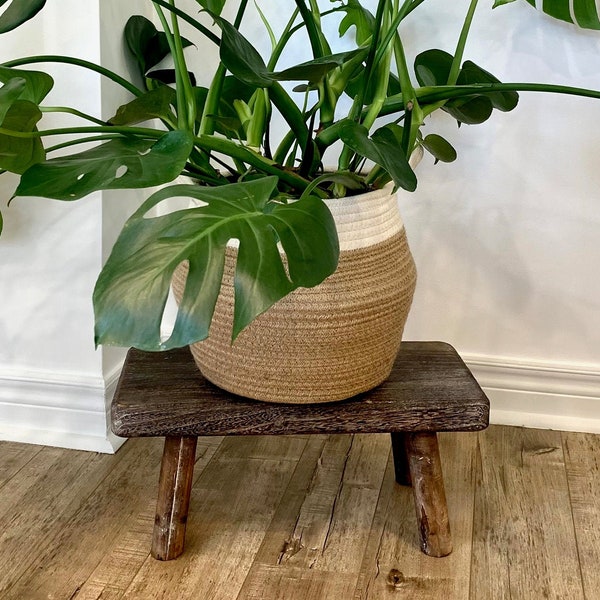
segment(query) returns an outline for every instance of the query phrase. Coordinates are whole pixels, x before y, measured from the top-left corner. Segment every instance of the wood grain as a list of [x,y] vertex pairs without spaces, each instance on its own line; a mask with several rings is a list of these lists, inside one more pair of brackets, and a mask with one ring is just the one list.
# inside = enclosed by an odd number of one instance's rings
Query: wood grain
[[0,562],[0,598],[24,598],[11,590],[23,575],[31,573],[36,566],[46,564],[44,559],[55,554],[57,541],[61,537],[61,525],[70,523],[88,497],[101,483],[113,467],[122,459],[118,456],[105,457],[94,453],[73,451],[69,453],[57,448],[44,448],[3,486],[0,498],[0,546],[3,558]]
[[440,434],[440,445],[454,545],[453,553],[444,558],[432,558],[420,552],[413,497],[411,488],[394,484],[394,464],[390,458],[384,479],[370,536],[366,548],[358,582],[353,600],[379,600],[387,598],[409,598],[413,600],[467,600],[469,588],[474,493],[475,478],[473,468],[477,443],[477,434]]
[[488,424],[489,402],[460,357],[451,346],[438,342],[404,342],[390,378],[372,391],[343,402],[303,405],[271,404],[243,399],[218,389],[201,376],[187,348],[161,353],[148,353],[130,350],[112,406],[112,425],[114,433],[125,437],[181,435],[218,435],[348,433],[388,433],[394,431],[461,431],[482,429]]
[[427,555],[435,557],[444,557],[451,553],[452,545],[445,491],[438,446],[437,436],[435,432],[405,433],[405,445],[414,499],[421,548]]
[[11,442],[0,442],[0,456],[2,459],[0,462],[0,488],[17,473],[42,450],[42,446],[37,446],[29,444],[22,444]]
[[584,599],[560,432],[492,427],[479,435],[480,449],[474,527],[471,593],[471,600],[529,598],[547,598],[559,600],[579,600]]
[[[411,489],[396,485],[388,435],[369,443],[370,434],[349,444],[346,436],[199,438],[186,552],[176,561],[163,564],[149,557],[162,440],[131,439],[115,457],[13,444],[0,444],[0,469],[5,481],[0,490],[0,597],[4,600],[192,600],[214,598],[221,600],[383,600],[403,597],[412,600],[487,600],[596,599],[598,587],[600,498],[599,435],[548,432],[496,426],[485,432],[438,435],[454,544],[452,555],[437,560],[420,553]],[[336,512],[325,553],[310,555],[318,559],[311,570],[308,550],[296,560],[285,560],[286,545],[303,519],[322,542],[325,522]],[[358,509],[358,519],[344,530],[345,515]],[[370,513],[367,538],[362,535]]]
[[596,435],[576,433],[564,433],[562,437],[565,454],[566,466],[579,560],[581,569],[583,585],[586,598],[591,599],[600,593],[600,507],[600,437]]
[[304,447],[299,445],[296,460],[290,460],[288,442],[282,438],[282,459],[274,446],[272,458],[264,459],[229,457],[232,453],[228,447],[235,444],[235,439],[227,438],[193,486],[189,520],[187,525],[186,552],[175,561],[163,562],[148,558],[122,597],[127,599],[168,598],[210,598],[216,600],[229,600],[236,597],[242,586],[270,522],[293,473]]
[[197,441],[197,437],[170,436],[165,439],[159,479],[157,504],[152,543],[151,553],[154,558],[160,560],[174,560],[184,551],[186,526],[188,515]]
[[[162,439],[129,441],[124,448],[138,448],[144,457],[136,462],[133,456],[131,461],[124,462],[122,471],[111,474],[111,484],[99,492],[109,496],[97,501],[100,505],[105,504],[106,515],[93,521],[110,541],[106,546],[99,546],[101,558],[78,591],[77,600],[116,600],[122,598],[137,574],[149,557],[150,547],[156,507],[156,492],[159,474],[159,467],[163,448]],[[222,443],[223,438],[198,438],[194,471],[194,481],[198,480]],[[64,568],[70,569],[70,561],[64,561]],[[113,495],[122,499],[116,505]],[[73,542],[75,548],[80,547]]]

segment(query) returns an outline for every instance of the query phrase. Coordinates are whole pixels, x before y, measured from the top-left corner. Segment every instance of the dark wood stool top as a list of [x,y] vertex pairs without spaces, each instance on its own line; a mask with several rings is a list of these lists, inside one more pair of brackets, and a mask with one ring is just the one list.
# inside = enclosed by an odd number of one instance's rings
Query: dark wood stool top
[[489,401],[454,348],[443,342],[403,342],[391,375],[388,380],[373,390],[342,402],[323,404],[272,404],[245,399],[217,388],[200,374],[187,348],[160,353],[149,353],[133,349],[129,351],[112,406],[112,431],[121,437],[280,434],[476,431],[488,427]]

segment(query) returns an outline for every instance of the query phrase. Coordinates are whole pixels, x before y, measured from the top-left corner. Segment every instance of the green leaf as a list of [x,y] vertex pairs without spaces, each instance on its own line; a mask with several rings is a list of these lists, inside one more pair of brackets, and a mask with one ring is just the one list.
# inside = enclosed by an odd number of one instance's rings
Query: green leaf
[[313,191],[324,183],[334,183],[352,190],[361,190],[365,191],[367,187],[362,176],[350,171],[336,171],[338,172],[326,173],[313,180],[310,185],[306,188],[302,194],[301,199],[307,196],[310,196]]
[[453,59],[452,55],[444,51],[437,49],[431,49],[421,53],[415,58],[414,65],[415,74],[418,82],[422,86],[427,86],[446,85],[448,81],[449,76]]
[[[146,78],[155,80],[159,82],[167,85],[176,83],[176,73],[175,69],[153,69],[146,74]],[[188,71],[188,75],[190,79],[192,86],[196,86],[196,79],[193,73]]]
[[569,22],[573,22],[571,17],[570,6],[570,0],[554,0],[550,2],[544,1],[543,4],[543,9],[545,13],[555,18]]
[[[155,193],[127,222],[98,280],[94,294],[97,343],[133,346],[149,351],[187,345],[207,337],[221,283],[226,245],[233,238],[240,240],[234,281],[235,299],[233,338],[256,317],[296,288],[316,286],[336,269],[339,252],[334,222],[325,204],[313,196],[288,204],[282,204],[270,199],[277,186],[277,177],[265,178],[213,188],[190,185],[174,185]],[[172,335],[168,341],[160,343],[160,327],[174,269],[183,261],[189,261],[189,274]],[[146,216],[149,210],[168,197],[192,197],[206,205],[152,218]],[[278,248],[279,241],[286,255],[288,275]]]
[[162,86],[150,91],[128,103],[119,107],[116,114],[107,121],[111,124],[117,126],[123,126],[137,124],[155,118],[173,118],[173,113],[172,106],[176,104],[176,91],[167,86]]
[[[580,27],[589,29],[600,30],[600,8],[595,0],[545,0],[540,4],[536,4],[536,0],[528,0],[526,1],[534,7],[541,8],[545,13],[554,18],[571,23],[574,23]],[[515,1],[516,0],[495,0],[493,8]]]
[[119,138],[78,154],[49,160],[31,167],[23,175],[14,195],[21,196],[38,196],[63,200],[75,200],[81,198],[94,191],[108,189],[142,188],[159,185],[171,181],[180,174],[193,147],[193,140],[187,132],[173,131],[165,134],[157,142],[132,138]]
[[52,77],[45,73],[37,71],[23,70],[0,66],[0,82],[7,84],[11,79],[18,78],[25,80],[25,86],[20,96],[20,99],[29,101],[38,104],[45,98],[52,88],[54,84]]
[[[149,70],[155,66],[171,53],[167,37],[164,32],[158,31],[154,24],[146,18],[142,16],[137,15],[129,18],[125,26],[124,35],[128,48],[135,58],[139,68],[141,76],[145,77]],[[182,37],[183,48],[193,45],[190,41]]]
[[[11,31],[32,18],[44,7],[46,0],[12,0],[8,6],[0,17],[0,33]],[[4,6],[9,0],[0,0],[0,7]]]
[[365,48],[325,56],[296,65],[279,72],[274,73],[269,77],[281,81],[295,81],[306,80],[310,84],[315,84],[319,82],[332,70],[343,65],[348,61],[360,55],[366,56],[368,50]]
[[258,51],[252,45],[234,26],[224,19],[214,16],[216,22],[222,30],[220,49],[220,59],[230,72],[241,81],[254,87],[270,87],[273,83],[273,79],[267,67]]
[[[22,174],[32,165],[44,160],[45,152],[41,141],[39,137],[24,138],[16,137],[6,134],[0,134],[0,168],[15,173]],[[18,99],[6,111],[1,127],[10,131],[29,133],[36,131],[36,126],[43,115],[36,104],[26,100]]]
[[373,34],[375,27],[375,18],[372,13],[363,7],[358,0],[349,0],[347,5],[340,7],[346,14],[340,23],[339,30],[340,37],[344,36],[351,27],[355,27],[355,35],[357,44],[361,45],[367,41]]
[[22,94],[26,85],[26,81],[22,78],[14,78],[10,80],[0,88],[0,123],[2,123],[9,109]]
[[593,0],[573,0],[573,11],[576,24],[582,27],[596,30],[600,30],[600,17],[598,4]]
[[206,10],[213,14],[220,15],[225,5],[226,0],[196,0],[201,7]]
[[[470,61],[465,61],[463,64],[457,80],[458,85],[501,83],[497,78],[487,71]],[[513,110],[518,105],[519,96],[517,92],[509,91],[500,91],[483,95],[490,100],[494,108],[506,112]]]
[[218,115],[215,119],[217,126],[217,130],[230,138],[243,139],[245,135],[242,125],[234,106],[234,101],[239,100],[248,103],[255,89],[254,87],[246,84],[233,76],[230,75],[225,77],[219,100]]
[[429,134],[421,142],[423,147],[434,156],[436,164],[439,160],[440,161],[449,163],[455,161],[457,157],[456,151],[450,143],[442,137],[436,134]]
[[479,95],[460,98],[448,101],[446,105],[441,108],[455,118],[459,123],[472,124],[480,124],[489,119],[493,111],[492,101],[484,95]]
[[410,191],[415,191],[417,183],[416,175],[410,166],[401,146],[392,130],[385,126],[379,129],[369,138],[367,129],[363,126],[351,121],[346,121],[339,127],[340,139],[355,152],[379,165],[386,170],[397,186]]

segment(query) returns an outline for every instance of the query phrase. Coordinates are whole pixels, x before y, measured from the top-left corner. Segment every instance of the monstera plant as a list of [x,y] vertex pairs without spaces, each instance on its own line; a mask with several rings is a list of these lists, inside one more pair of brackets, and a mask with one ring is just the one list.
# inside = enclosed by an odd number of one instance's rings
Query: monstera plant
[[[408,159],[416,149],[423,149],[442,161],[453,161],[457,154],[448,142],[436,134],[423,135],[421,128],[433,111],[442,111],[462,124],[484,123],[494,111],[513,111],[520,91],[544,91],[600,98],[600,92],[552,85],[501,83],[484,68],[464,58],[465,47],[477,0],[465,3],[466,18],[453,52],[433,48],[420,53],[409,67],[403,34],[425,0],[379,0],[371,12],[358,0],[319,3],[315,0],[281,1],[278,8],[290,17],[280,31],[275,31],[260,9],[246,0],[150,0],[156,19],[134,16],[124,23],[124,36],[137,70],[130,78],[75,56],[37,56],[17,58],[0,65],[0,169],[21,176],[14,196],[41,196],[71,203],[97,190],[159,187],[128,220],[98,280],[94,294],[97,342],[159,350],[188,344],[206,338],[220,287],[226,246],[232,238],[239,240],[233,337],[237,336],[251,321],[296,288],[315,286],[335,271],[338,258],[336,228],[323,199],[361,193],[387,184],[413,191],[418,183]],[[107,122],[81,108],[47,106],[54,80],[38,66],[56,61],[98,73],[126,89],[132,97]],[[180,24],[219,49],[208,87],[201,86],[189,70],[187,56],[197,42],[180,34]],[[190,271],[172,336],[161,340],[160,326],[173,271],[186,260]],[[595,28],[599,27],[595,0],[574,0],[571,14],[569,0],[546,0],[542,6],[549,14]],[[14,30],[43,10],[45,0],[1,0],[0,33]],[[241,31],[251,10],[261,18],[272,49],[263,55]],[[302,35],[311,54],[293,66],[278,67],[285,48]],[[198,202],[188,208],[157,216],[150,210],[172,197],[186,197]],[[82,121],[79,125],[43,129],[48,112],[68,112]],[[335,51],[339,36],[353,41],[351,50]],[[173,182],[180,174],[192,177],[194,185]],[[334,29],[327,21],[337,15],[340,25]],[[335,165],[326,173],[322,165]]]
[[[555,18],[578,25],[579,27],[600,30],[600,23],[599,8],[595,0],[544,0],[540,3],[535,0],[525,0],[535,7],[539,6],[545,13]],[[517,0],[496,0],[495,5],[496,6],[514,2]]]

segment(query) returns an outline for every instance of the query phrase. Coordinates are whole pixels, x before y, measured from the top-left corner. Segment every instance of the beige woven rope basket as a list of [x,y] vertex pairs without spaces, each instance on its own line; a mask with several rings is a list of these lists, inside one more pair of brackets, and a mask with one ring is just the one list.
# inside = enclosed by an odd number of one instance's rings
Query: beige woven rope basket
[[[315,288],[296,290],[259,317],[231,343],[233,312],[233,284],[236,250],[228,247],[224,277],[209,336],[206,340],[192,346],[192,354],[203,375],[217,386],[239,395],[268,402],[299,403],[318,403],[342,400],[375,387],[388,377],[397,353],[416,284],[416,271],[395,197],[388,188],[359,196],[327,201],[337,225],[341,251],[339,265],[335,273]],[[187,273],[186,265],[180,265],[172,282],[176,296],[181,297]]]

